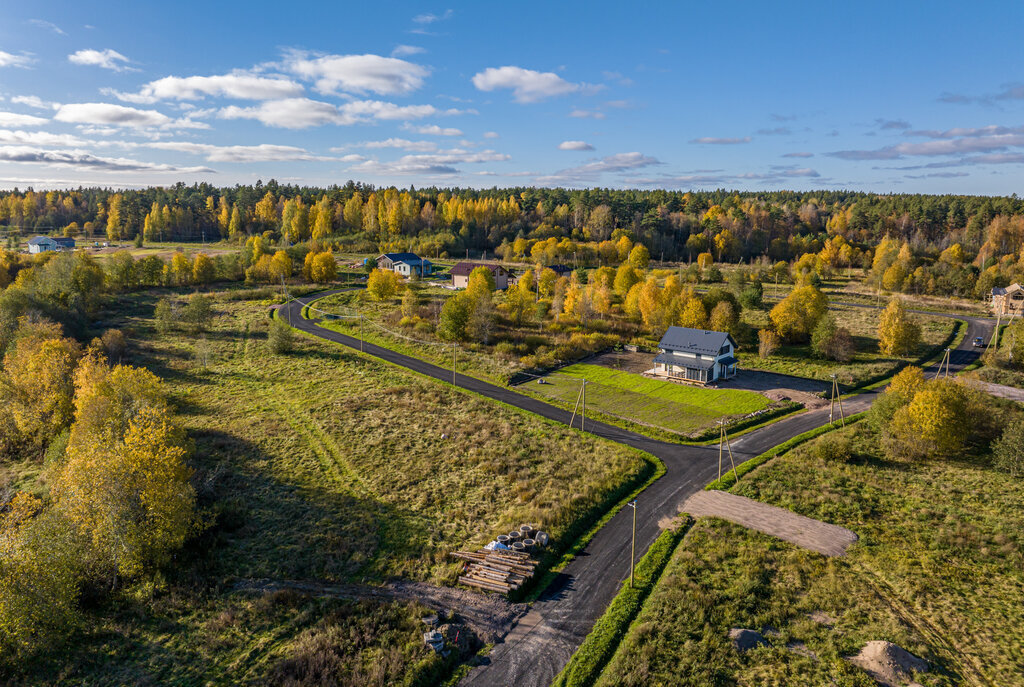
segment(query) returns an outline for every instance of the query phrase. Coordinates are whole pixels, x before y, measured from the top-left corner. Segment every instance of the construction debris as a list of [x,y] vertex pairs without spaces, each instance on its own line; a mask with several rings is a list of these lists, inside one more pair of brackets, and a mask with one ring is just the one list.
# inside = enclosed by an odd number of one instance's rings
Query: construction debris
[[462,584],[490,591],[506,593],[519,589],[533,576],[537,563],[530,555],[537,553],[549,543],[549,536],[534,525],[524,524],[516,530],[500,535],[477,552],[459,551],[450,553],[454,557],[465,561],[463,574],[458,580]]

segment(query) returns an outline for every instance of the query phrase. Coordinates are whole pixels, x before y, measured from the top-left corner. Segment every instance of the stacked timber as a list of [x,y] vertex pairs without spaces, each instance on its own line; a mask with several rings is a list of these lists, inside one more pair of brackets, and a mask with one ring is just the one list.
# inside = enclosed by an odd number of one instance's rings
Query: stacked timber
[[459,577],[460,583],[486,590],[505,593],[518,589],[533,575],[536,564],[528,554],[511,551],[481,549],[476,552],[457,551],[452,553],[453,557],[466,561],[465,574]]

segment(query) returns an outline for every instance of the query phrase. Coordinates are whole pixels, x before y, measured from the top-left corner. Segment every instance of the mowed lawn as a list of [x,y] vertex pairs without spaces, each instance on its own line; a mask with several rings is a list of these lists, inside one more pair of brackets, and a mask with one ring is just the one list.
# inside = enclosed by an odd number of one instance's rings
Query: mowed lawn
[[545,378],[546,384],[531,384],[530,389],[539,395],[575,405],[583,379],[587,380],[586,397],[588,412],[596,410],[611,416],[684,434],[689,434],[708,427],[719,419],[745,415],[768,407],[771,402],[760,394],[742,390],[698,387],[653,379],[637,374],[618,371],[594,364],[575,364]]

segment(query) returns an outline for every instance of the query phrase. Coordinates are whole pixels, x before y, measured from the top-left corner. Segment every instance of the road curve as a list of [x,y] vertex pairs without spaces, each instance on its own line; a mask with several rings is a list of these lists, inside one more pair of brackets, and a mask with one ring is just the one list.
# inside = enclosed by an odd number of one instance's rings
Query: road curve
[[[509,685],[539,687],[548,685],[568,661],[628,577],[631,517],[625,508],[610,519],[534,603],[531,610],[490,654],[488,663],[476,668],[463,680],[462,685],[494,687]],[[684,500],[717,476],[718,447],[687,446],[656,440],[609,424],[587,420],[586,432],[645,451],[664,461],[667,472],[640,495],[636,537],[639,558],[660,534],[659,521],[676,516]],[[322,339],[341,344],[446,383],[453,383],[452,371],[412,357],[319,326],[316,322],[301,318],[304,305],[337,292],[331,290],[296,299],[279,307],[279,315],[295,328]],[[795,436],[829,422],[828,409],[802,413],[748,433],[731,442],[738,462],[753,457]],[[567,425],[570,412],[505,388],[457,373],[455,380],[457,386]],[[979,357],[971,342],[978,335],[988,340],[995,325],[982,318],[952,316],[969,324],[962,344],[952,352],[950,370],[957,371]],[[867,409],[879,391],[869,391],[843,401],[847,415]]]

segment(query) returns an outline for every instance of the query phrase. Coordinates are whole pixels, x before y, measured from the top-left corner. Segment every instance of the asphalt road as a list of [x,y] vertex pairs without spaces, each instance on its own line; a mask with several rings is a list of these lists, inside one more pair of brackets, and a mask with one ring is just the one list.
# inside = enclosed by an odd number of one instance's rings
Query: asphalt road
[[[488,663],[474,669],[463,681],[463,685],[492,687],[509,686],[536,687],[548,685],[568,661],[628,577],[632,513],[627,507],[616,514],[543,593],[529,612],[500,644],[491,651]],[[608,424],[586,420],[585,431],[642,450],[661,458],[667,469],[666,474],[651,485],[639,496],[636,538],[638,560],[660,534],[659,522],[677,515],[684,501],[718,475],[718,447],[687,446],[660,441]],[[829,408],[797,415],[745,434],[731,442],[737,463],[757,455],[793,437],[829,422]],[[568,425],[571,413],[508,389],[459,374],[454,378],[457,386]],[[359,350],[360,340],[329,330],[301,317],[302,307],[335,291],[303,297],[281,307],[279,315],[294,327],[318,337]],[[370,343],[362,343],[363,352],[447,383],[454,381],[452,371]],[[977,335],[989,340],[995,324],[982,318],[949,316],[969,323],[962,344],[951,353],[951,372],[973,363],[980,353],[970,343]],[[866,410],[879,392],[871,390],[844,401],[846,415]]]

